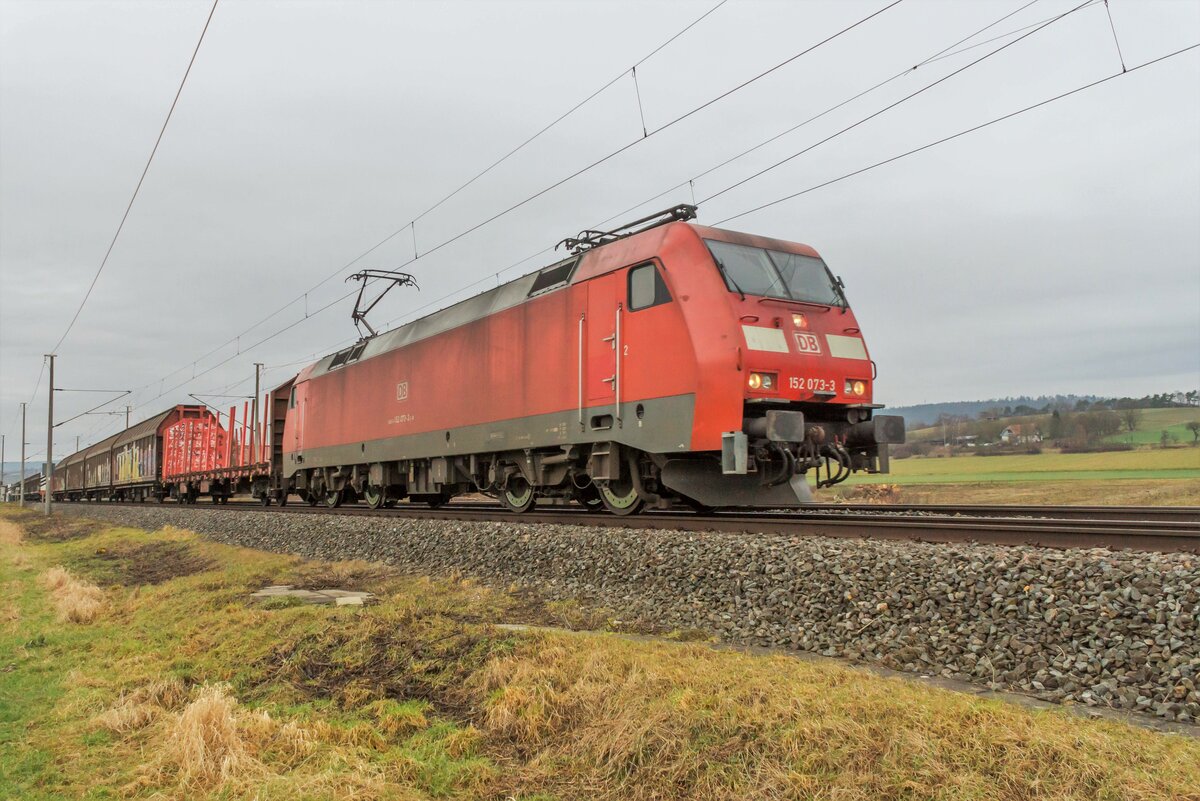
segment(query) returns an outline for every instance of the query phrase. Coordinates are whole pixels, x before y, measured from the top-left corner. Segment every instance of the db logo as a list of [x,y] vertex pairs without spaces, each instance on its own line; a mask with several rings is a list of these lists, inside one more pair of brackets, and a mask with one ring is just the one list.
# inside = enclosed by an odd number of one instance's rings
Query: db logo
[[397,384],[396,391],[396,397],[397,401],[403,401],[407,400],[409,392],[408,383],[409,382],[405,381]]
[[797,346],[798,352],[804,354],[820,354],[821,350],[817,336],[810,333],[794,332],[794,336]]

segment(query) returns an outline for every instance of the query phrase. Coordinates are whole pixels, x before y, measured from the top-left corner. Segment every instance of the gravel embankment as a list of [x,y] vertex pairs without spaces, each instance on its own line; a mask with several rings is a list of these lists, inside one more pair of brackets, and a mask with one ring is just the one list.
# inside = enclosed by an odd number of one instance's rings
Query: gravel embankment
[[733,643],[794,648],[1029,693],[1046,699],[1137,710],[1184,722],[1200,719],[1200,623],[1200,559],[1193,555],[759,536],[508,523],[479,523],[106,506],[61,506],[61,511],[153,529],[166,524],[192,529],[217,541],[323,559],[366,559],[432,575],[458,571],[504,587],[514,582],[550,601],[573,598],[607,607],[626,619],[665,629],[701,629]]

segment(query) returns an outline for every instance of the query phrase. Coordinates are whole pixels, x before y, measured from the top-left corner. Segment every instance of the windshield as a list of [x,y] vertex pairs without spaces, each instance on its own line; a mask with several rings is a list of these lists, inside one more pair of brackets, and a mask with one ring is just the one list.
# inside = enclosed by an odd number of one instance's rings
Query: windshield
[[833,306],[847,306],[845,298],[823,261],[819,258],[706,239],[706,244],[717,263],[730,290],[750,295],[789,299]]

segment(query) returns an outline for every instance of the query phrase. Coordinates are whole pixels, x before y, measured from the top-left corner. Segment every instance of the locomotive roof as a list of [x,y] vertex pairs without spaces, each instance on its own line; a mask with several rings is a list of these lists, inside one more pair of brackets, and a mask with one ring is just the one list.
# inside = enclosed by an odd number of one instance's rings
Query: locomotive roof
[[[366,340],[328,355],[302,370],[295,380],[300,381],[325,374],[343,365],[367,359],[408,345],[519,305],[532,297],[554,291],[581,280],[618,268],[624,264],[604,258],[608,253],[617,254],[613,246],[636,241],[654,239],[661,242],[671,231],[686,228],[703,238],[711,238],[759,247],[784,250],[814,256],[819,256],[811,247],[802,244],[682,222],[672,222],[571,256]],[[565,275],[561,281],[547,282],[542,277],[562,268]],[[578,269],[582,263],[589,269]],[[538,286],[539,279],[543,279],[543,285]]]

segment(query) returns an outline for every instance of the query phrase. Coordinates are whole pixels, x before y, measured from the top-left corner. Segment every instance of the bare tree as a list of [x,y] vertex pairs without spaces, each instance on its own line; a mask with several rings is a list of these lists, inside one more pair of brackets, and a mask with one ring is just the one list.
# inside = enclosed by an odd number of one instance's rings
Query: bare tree
[[1125,408],[1120,411],[1121,418],[1129,432],[1135,431],[1142,419],[1142,410],[1135,408]]

